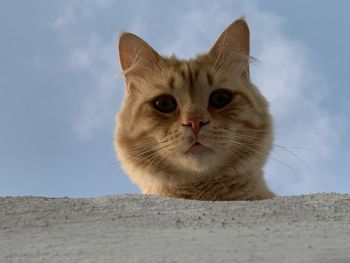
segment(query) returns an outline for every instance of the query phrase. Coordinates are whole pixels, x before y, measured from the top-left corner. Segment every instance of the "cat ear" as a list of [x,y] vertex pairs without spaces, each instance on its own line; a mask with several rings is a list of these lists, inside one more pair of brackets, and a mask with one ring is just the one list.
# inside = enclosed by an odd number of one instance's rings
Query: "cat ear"
[[249,28],[244,18],[240,18],[227,27],[222,33],[219,37],[216,42],[208,53],[214,57],[215,63],[223,65],[232,65],[239,69],[241,76],[248,81],[249,77],[249,64],[250,42],[250,37]]
[[133,78],[141,77],[145,75],[149,70],[153,68],[157,65],[159,65],[160,55],[149,45],[143,40],[137,36],[127,32],[125,32],[120,35],[119,44],[119,55],[120,63],[127,81]]

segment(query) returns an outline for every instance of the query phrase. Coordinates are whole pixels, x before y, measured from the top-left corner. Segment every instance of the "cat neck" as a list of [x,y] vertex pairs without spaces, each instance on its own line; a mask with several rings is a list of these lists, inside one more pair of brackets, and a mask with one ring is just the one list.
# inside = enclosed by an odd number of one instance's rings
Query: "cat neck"
[[263,178],[262,171],[246,171],[243,173],[239,173],[232,169],[227,169],[224,171],[218,171],[214,174],[208,174],[201,178],[193,178],[190,182],[187,178],[184,182],[177,176],[163,175],[163,180],[159,181],[159,179],[151,180],[147,180],[143,182],[138,182],[140,185],[143,193],[146,194],[158,195],[179,198],[202,200],[259,200],[271,198],[275,196],[272,192],[269,191]]

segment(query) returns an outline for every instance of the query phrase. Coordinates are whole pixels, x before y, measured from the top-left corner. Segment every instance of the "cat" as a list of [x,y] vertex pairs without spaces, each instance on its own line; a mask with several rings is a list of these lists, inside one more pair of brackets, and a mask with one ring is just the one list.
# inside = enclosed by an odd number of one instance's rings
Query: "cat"
[[116,119],[115,149],[122,166],[132,181],[138,185],[143,193],[147,194],[199,200],[259,200],[272,198],[276,196],[268,188],[263,177],[263,167],[272,148],[273,132],[273,124],[267,101],[250,81],[249,65],[250,61],[250,34],[248,25],[244,18],[240,18],[227,27],[207,53],[199,55],[194,59],[184,60],[177,59],[174,55],[170,57],[162,57],[148,44],[136,35],[125,32],[120,35],[119,44],[119,59],[125,78],[126,94]]

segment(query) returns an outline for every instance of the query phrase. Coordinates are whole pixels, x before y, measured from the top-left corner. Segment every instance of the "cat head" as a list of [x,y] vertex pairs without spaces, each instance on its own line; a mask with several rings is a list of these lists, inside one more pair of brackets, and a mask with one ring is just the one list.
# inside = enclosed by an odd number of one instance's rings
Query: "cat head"
[[[116,149],[120,160],[127,171],[148,170],[155,172],[162,170],[169,173],[200,174],[228,165],[246,162],[246,165],[262,165],[265,161],[271,147],[272,127],[267,101],[250,81],[249,66],[250,59],[249,28],[244,19],[239,19],[226,28],[209,51],[190,60],[179,60],[174,56],[167,58],[160,55],[149,45],[135,34],[121,33],[119,44],[119,53],[120,63],[124,73],[126,86],[126,94],[118,118],[116,138]],[[256,160],[253,164],[247,161]]]

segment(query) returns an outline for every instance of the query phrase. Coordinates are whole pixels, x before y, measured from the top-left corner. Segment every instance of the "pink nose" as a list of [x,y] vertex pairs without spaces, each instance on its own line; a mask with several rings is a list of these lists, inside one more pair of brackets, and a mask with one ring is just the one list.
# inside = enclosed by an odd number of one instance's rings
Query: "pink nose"
[[195,135],[198,135],[199,132],[201,127],[209,123],[210,122],[201,117],[190,117],[188,118],[187,118],[186,122],[181,125],[186,126],[192,127],[191,128],[192,130]]

